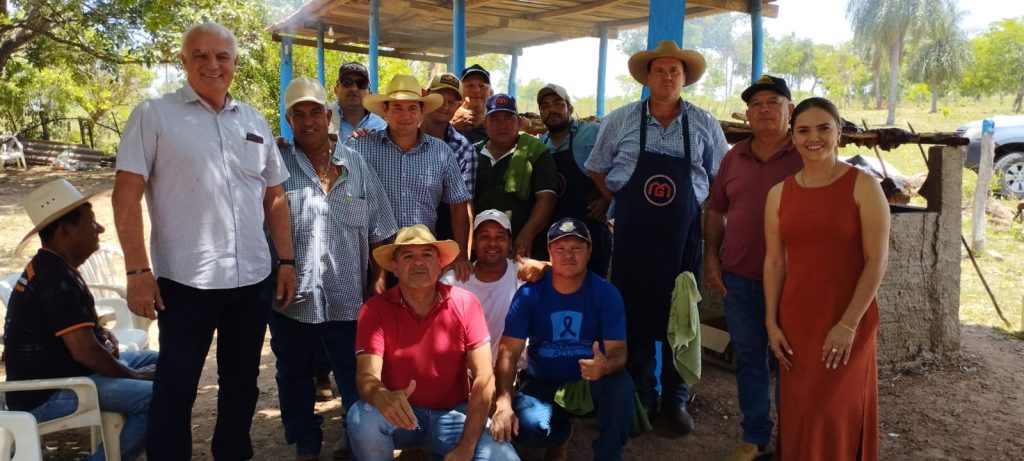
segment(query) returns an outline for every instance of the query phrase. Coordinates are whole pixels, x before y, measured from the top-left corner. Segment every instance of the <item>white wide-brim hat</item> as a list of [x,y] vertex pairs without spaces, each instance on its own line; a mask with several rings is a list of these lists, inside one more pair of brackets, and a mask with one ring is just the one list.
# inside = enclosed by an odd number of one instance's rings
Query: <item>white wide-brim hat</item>
[[23,202],[23,207],[34,225],[33,229],[27,233],[15,249],[15,254],[20,254],[32,236],[56,220],[87,202],[96,195],[109,190],[109,188],[100,190],[85,196],[66,179],[61,178],[47,183],[31,191],[25,198]]

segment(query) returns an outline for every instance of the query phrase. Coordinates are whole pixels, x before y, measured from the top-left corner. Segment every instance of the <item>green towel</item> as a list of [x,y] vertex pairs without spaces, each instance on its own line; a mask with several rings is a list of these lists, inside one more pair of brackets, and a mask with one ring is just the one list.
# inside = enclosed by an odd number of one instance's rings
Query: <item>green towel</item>
[[[591,413],[594,409],[593,399],[590,388],[590,383],[585,380],[577,380],[563,384],[556,389],[554,402],[571,414],[577,416],[581,416]],[[639,435],[651,431],[652,427],[638,395],[634,392],[633,398],[634,402],[634,412],[630,431],[632,436]]]
[[701,355],[700,322],[697,304],[701,299],[694,275],[690,272],[683,272],[675,279],[675,287],[672,294],[672,301],[667,336],[668,342],[672,349],[675,367],[687,384],[692,386],[700,380],[701,372]]
[[533,198],[531,183],[533,165],[540,155],[549,151],[549,147],[538,139],[526,133],[520,133],[519,139],[510,159],[508,168],[504,177],[504,191],[515,194],[518,199],[527,202]]

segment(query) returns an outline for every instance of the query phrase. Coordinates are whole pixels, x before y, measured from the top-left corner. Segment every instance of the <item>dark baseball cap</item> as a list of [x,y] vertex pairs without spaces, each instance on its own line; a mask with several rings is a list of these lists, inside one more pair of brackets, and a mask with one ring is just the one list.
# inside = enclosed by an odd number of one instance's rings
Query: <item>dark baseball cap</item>
[[461,80],[465,80],[467,76],[475,74],[483,75],[482,76],[489,85],[491,83],[490,78],[490,73],[477,63],[471,66],[464,69],[461,76]]
[[369,76],[367,68],[363,64],[356,62],[348,62],[343,64],[339,67],[338,76],[339,79],[345,75],[352,73],[356,73],[362,76],[368,80]]
[[786,97],[787,99],[792,100],[791,93],[784,79],[768,75],[764,75],[742,92],[741,99],[745,102],[749,102],[753,95],[759,91],[766,90],[772,91]]
[[518,114],[518,112],[515,98],[509,95],[503,93],[499,93],[488,98],[485,104],[486,113],[485,116],[488,116],[496,112],[503,111],[510,112],[514,114]]
[[573,236],[579,237],[589,243],[592,243],[590,233],[586,225],[581,221],[572,217],[567,217],[559,220],[551,225],[547,233],[547,243],[549,244],[564,237]]

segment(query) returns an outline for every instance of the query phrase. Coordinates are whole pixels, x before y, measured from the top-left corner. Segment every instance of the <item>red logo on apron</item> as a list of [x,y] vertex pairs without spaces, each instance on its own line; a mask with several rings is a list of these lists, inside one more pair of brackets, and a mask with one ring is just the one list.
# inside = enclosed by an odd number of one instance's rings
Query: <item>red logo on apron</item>
[[664,206],[669,204],[674,200],[676,193],[676,187],[674,182],[668,176],[662,175],[654,175],[647,180],[644,187],[644,194],[646,199],[652,204],[656,206]]

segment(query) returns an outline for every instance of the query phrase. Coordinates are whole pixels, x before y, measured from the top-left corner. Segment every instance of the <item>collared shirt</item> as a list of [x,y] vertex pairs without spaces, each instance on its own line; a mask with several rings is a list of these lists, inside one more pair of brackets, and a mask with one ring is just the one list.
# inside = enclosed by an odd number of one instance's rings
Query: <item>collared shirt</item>
[[525,225],[532,211],[536,196],[542,193],[554,193],[557,181],[557,167],[550,152],[544,152],[533,162],[530,176],[530,200],[526,201],[519,198],[516,193],[505,191],[506,175],[511,165],[515,147],[511,151],[503,153],[491,153],[484,143],[479,154],[476,194],[474,198],[474,210],[496,209],[505,213],[510,218],[512,238],[515,238]]
[[437,217],[437,208],[440,203],[455,204],[467,202],[473,199],[467,190],[453,152],[443,141],[420,132],[419,142],[405,154],[389,137],[387,130],[380,130],[356,139],[349,139],[345,144],[361,154],[380,179],[389,198],[396,221],[400,228],[423,223],[434,233]]
[[470,196],[475,195],[475,181],[478,164],[477,153],[473,145],[462,135],[456,131],[451,123],[448,123],[446,129],[444,140],[454,152],[459,165],[462,172],[462,176]]
[[[697,200],[702,203],[708,196],[710,183],[716,174],[722,158],[729,147],[719,122],[707,112],[681,99],[679,103],[681,111],[665,129],[652,115],[648,119],[646,150],[652,152],[681,158],[685,156],[681,118],[682,111],[686,111],[689,121],[689,135],[691,147],[691,175]],[[647,100],[643,100],[620,107],[603,120],[593,151],[586,163],[586,169],[607,174],[606,185],[612,192],[616,192],[626,185],[634,170],[639,156],[641,112]]]
[[281,314],[303,323],[321,323],[327,321],[355,321],[364,298],[370,246],[386,241],[398,231],[386,193],[376,176],[358,153],[340,144],[332,156],[332,163],[341,167],[342,172],[329,192],[325,192],[313,166],[301,149],[294,146],[282,155],[290,176],[284,185],[289,204],[298,286],[295,300],[288,308],[278,310]]
[[767,194],[772,187],[802,169],[802,160],[793,143],[789,142],[764,162],[751,149],[752,137],[736,144],[723,159],[718,175],[713,183],[707,204],[708,208],[721,213],[727,220],[721,253],[722,266],[724,270],[749,279],[761,280],[763,276],[763,265],[765,256],[764,213]]
[[368,300],[359,315],[355,344],[356,354],[370,354],[382,357],[381,383],[389,389],[404,389],[412,379],[417,382],[416,391],[407,397],[412,406],[434,409],[448,409],[466,401],[470,390],[466,359],[469,352],[488,343],[490,335],[480,303],[469,291],[437,282],[436,289],[440,301],[422,318],[405,302],[398,285]]
[[118,149],[116,169],[141,175],[146,181],[145,195],[151,222],[150,249],[154,274],[199,289],[224,289],[252,285],[265,279],[271,272],[270,253],[264,231],[264,197],[267,188],[283,183],[288,177],[270,127],[257,110],[228,96],[223,110],[215,112],[187,83],[177,91],[146,100],[137,106],[130,115]]
[[[572,142],[573,158],[582,173],[587,176],[587,170],[584,164],[591,154],[601,125],[597,123],[573,119],[569,126]],[[545,133],[538,138],[550,147],[552,154],[567,149],[571,138],[567,136],[556,146],[552,141],[549,133]]]
[[340,142],[347,140],[354,131],[359,128],[365,128],[373,131],[385,129],[387,125],[385,120],[379,116],[368,111],[365,111],[365,115],[357,125],[353,126],[343,114],[340,109],[337,103],[328,103],[327,107],[333,112],[328,129],[328,133],[337,135]]

